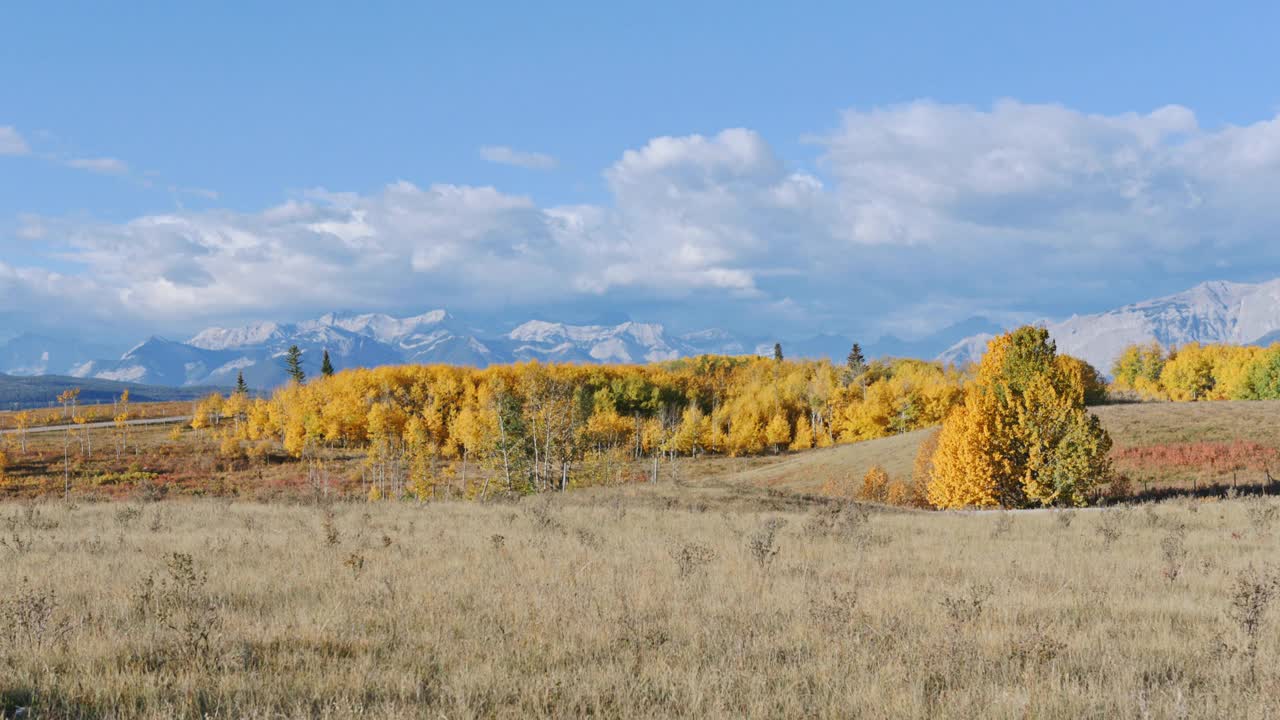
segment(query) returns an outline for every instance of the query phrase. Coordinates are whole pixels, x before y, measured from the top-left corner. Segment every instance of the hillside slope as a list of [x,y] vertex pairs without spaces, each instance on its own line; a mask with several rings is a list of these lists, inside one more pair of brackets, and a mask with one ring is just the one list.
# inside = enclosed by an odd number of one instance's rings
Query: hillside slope
[[[1255,455],[1280,454],[1280,401],[1221,401],[1198,403],[1147,403],[1114,405],[1092,408],[1112,437],[1116,448],[1247,443]],[[861,478],[870,466],[878,464],[893,477],[909,477],[920,443],[934,430],[921,430],[903,435],[794,454],[778,462],[738,473],[734,480],[758,486],[805,493],[816,492],[829,478]],[[1191,458],[1182,465],[1123,464],[1117,468],[1138,483],[1173,484],[1217,482],[1229,479],[1232,471],[1220,458],[1206,457],[1202,460]],[[1261,473],[1250,459],[1240,473],[1242,481],[1255,481]],[[1280,460],[1268,466],[1273,475],[1280,475]]]

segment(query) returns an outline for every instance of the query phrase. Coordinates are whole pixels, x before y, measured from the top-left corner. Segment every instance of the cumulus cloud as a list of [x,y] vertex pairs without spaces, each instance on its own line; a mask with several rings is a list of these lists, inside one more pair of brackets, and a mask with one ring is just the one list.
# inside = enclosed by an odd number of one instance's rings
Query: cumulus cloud
[[[109,306],[163,323],[196,322],[233,316],[315,312],[335,307],[492,309],[572,303],[627,309],[653,302],[735,329],[778,332],[761,323],[787,323],[790,331],[924,334],[979,312],[1010,318],[1031,311],[1057,315],[1146,297],[1159,282],[1280,275],[1280,248],[1271,238],[1280,216],[1270,192],[1280,178],[1280,118],[1241,127],[1203,129],[1189,109],[1172,106],[1145,113],[1093,115],[1058,106],[1002,101],[987,109],[925,102],[843,113],[836,128],[809,138],[821,150],[817,172],[800,170],[779,157],[764,137],[748,129],[657,139],[623,152],[602,174],[612,199],[608,203],[546,207],[493,187],[394,183],[372,194],[313,191],[259,212],[190,211],[144,216],[125,223],[93,223],[45,218],[28,221],[63,262],[80,268]],[[64,287],[38,274],[10,284],[0,303],[19,303],[20,287]]]
[[555,157],[544,153],[519,151],[506,146],[484,146],[480,148],[480,155],[486,160],[493,163],[535,170],[549,170],[557,167],[558,161]]
[[24,155],[29,153],[30,149],[22,135],[13,126],[0,126],[0,155]]

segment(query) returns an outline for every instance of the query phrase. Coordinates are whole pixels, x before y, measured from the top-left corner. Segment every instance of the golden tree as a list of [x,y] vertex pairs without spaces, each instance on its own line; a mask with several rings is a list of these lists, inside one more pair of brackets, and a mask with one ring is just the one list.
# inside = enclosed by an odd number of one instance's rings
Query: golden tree
[[795,451],[806,450],[812,448],[814,444],[813,431],[812,425],[807,414],[801,414],[797,419],[794,439],[790,445],[790,449]]
[[785,414],[781,412],[776,412],[765,427],[765,442],[772,447],[775,454],[791,443],[791,429]]
[[964,401],[949,414],[939,436],[928,488],[929,503],[942,508],[982,506],[1084,505],[1095,487],[1110,476],[1109,452],[1112,443],[1097,419],[1084,408],[1085,390],[1079,373],[1069,371],[1057,360],[1056,349],[1045,329],[1027,326],[992,340],[975,379],[965,391]]
[[27,437],[28,431],[33,422],[33,415],[28,411],[17,412],[14,419],[21,451],[25,453],[27,449]]

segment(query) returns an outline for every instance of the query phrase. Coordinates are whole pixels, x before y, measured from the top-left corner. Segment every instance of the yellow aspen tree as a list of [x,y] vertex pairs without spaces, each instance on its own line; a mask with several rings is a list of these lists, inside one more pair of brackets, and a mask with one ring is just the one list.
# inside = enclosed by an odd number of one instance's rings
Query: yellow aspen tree
[[17,413],[14,417],[15,425],[17,432],[17,436],[19,440],[20,448],[24,454],[27,450],[27,437],[29,429],[32,425],[34,420],[32,414],[28,411],[23,411]]
[[735,418],[731,425],[727,440],[728,448],[731,456],[756,454],[762,450],[764,445],[764,436],[762,424],[756,416],[751,415],[739,418]]
[[790,446],[790,450],[797,451],[806,450],[812,448],[814,443],[813,432],[812,426],[807,414],[802,413],[798,418],[796,423],[795,436]]
[[1213,359],[1203,346],[1198,343],[1191,343],[1182,347],[1166,362],[1160,375],[1160,381],[1171,400],[1178,401],[1197,401],[1207,399],[1214,390]]
[[992,421],[996,412],[993,398],[986,393],[974,392],[946,418],[938,437],[937,448],[932,461],[932,472],[927,494],[929,503],[940,508],[979,507],[993,507],[1001,504],[996,482],[1000,471],[994,449]]
[[765,442],[772,447],[775,454],[791,443],[791,428],[784,413],[776,412],[765,427]]
[[1095,417],[1084,410],[1085,379],[1080,373],[1065,372],[1045,329],[1027,326],[993,339],[962,404],[950,413],[938,438],[928,493],[929,502],[943,508],[974,506],[1080,505],[1087,502],[1094,488],[1110,476],[1108,456],[1111,440]]

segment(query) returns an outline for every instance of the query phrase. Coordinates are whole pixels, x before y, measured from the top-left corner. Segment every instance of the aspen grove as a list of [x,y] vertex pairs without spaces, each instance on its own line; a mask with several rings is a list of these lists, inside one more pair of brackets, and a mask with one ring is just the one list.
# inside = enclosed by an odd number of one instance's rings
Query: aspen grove
[[659,460],[713,454],[734,456],[778,453],[882,437],[938,424],[961,397],[965,374],[954,368],[916,360],[878,361],[852,369],[825,361],[796,361],[746,357],[706,356],[651,365],[587,366],[529,363],[480,369],[439,365],[399,366],[348,370],[285,386],[268,398],[251,398],[245,393],[207,397],[198,407],[190,426],[217,441],[224,456],[262,456],[278,448],[303,461],[325,448],[363,448],[376,495],[439,497],[445,493],[480,498],[495,492],[525,493],[616,482],[641,459],[656,469]]

